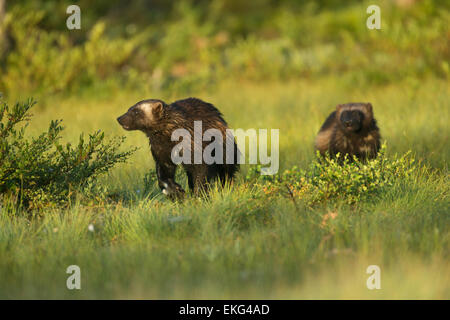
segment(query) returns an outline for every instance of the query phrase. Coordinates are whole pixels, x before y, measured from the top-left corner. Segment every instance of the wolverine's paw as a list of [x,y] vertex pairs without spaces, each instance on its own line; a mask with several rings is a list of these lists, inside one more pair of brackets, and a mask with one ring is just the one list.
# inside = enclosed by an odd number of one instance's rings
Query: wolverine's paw
[[185,198],[184,197],[185,192],[180,185],[173,185],[169,186],[168,184],[164,183],[164,185],[162,189],[162,193],[164,194],[172,200],[181,199]]

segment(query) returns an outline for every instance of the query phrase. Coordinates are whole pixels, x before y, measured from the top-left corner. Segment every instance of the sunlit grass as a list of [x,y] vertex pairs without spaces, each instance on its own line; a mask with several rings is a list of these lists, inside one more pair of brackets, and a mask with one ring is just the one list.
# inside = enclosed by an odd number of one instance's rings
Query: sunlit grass
[[[449,260],[450,222],[448,197],[449,83],[428,78],[418,87],[408,82],[370,89],[351,87],[335,78],[326,78],[321,81],[258,83],[224,83],[215,90],[191,94],[217,105],[232,128],[280,129],[280,171],[296,165],[303,169],[314,159],[313,140],[320,126],[336,104],[355,101],[371,102],[383,136],[391,154],[412,151],[419,163],[428,167],[414,173],[414,184],[404,184],[401,180],[385,193],[351,206],[337,201],[311,208],[281,195],[267,202],[259,189],[244,181],[247,165],[243,166],[235,183],[224,190],[214,190],[208,198],[189,197],[182,203],[171,203],[153,186],[154,192],[144,194],[143,177],[153,166],[147,140],[141,132],[123,132],[115,118],[136,102],[145,98],[160,98],[168,102],[185,97],[161,95],[156,92],[116,92],[108,96],[77,98],[48,98],[36,111],[29,133],[35,134],[46,128],[50,119],[64,119],[64,140],[76,141],[80,133],[102,129],[109,135],[126,135],[126,146],[137,146],[141,148],[128,162],[117,167],[101,180],[117,192],[119,200],[100,206],[73,205],[71,209],[51,209],[39,217],[11,216],[0,214],[0,298],[332,298],[397,299],[450,298]],[[82,275],[82,290],[73,292],[66,288],[66,267],[72,264],[80,265]],[[371,263],[381,266],[381,290],[368,290],[366,269]],[[89,223],[94,226],[94,233],[88,230]],[[334,218],[324,219],[331,211]]]

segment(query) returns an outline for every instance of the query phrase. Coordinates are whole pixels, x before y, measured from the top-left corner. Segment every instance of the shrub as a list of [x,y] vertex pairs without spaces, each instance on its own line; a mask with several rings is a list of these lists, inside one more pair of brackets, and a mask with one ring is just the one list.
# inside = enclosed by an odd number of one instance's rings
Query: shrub
[[51,121],[48,130],[35,138],[25,139],[25,130],[31,119],[29,112],[35,103],[32,99],[24,103],[17,103],[11,108],[5,103],[0,104],[0,196],[9,199],[14,199],[16,204],[22,204],[26,207],[39,207],[51,205],[59,205],[68,203],[72,196],[80,192],[86,192],[96,186],[96,179],[100,174],[105,173],[118,163],[124,162],[135,150],[120,152],[118,150],[124,138],[118,138],[105,142],[104,135],[101,131],[93,132],[86,140],[83,134],[80,135],[78,144],[74,147],[69,143],[65,145],[59,144],[60,134],[63,129],[60,121]]
[[[101,20],[91,27],[83,43],[77,43],[68,31],[52,30],[46,30],[41,27],[49,13],[44,10],[27,10],[18,6],[9,12],[5,23],[9,31],[9,35],[13,41],[14,48],[5,59],[4,63],[7,67],[0,73],[0,90],[11,96],[18,97],[22,91],[41,95],[44,91],[46,95],[62,92],[76,91],[85,85],[90,85],[94,83],[109,83],[104,80],[107,79],[127,83],[134,80],[133,85],[141,83],[141,79],[132,79],[133,73],[140,57],[137,51],[144,38],[140,35],[135,35],[126,39],[119,37],[111,39],[105,34],[106,24]],[[145,78],[145,70],[141,70],[140,74]]]
[[[338,155],[337,160],[329,157],[318,157],[307,170],[301,170],[296,167],[274,176],[261,176],[255,179],[268,195],[283,193],[290,197],[303,199],[310,205],[321,203],[331,200],[341,200],[349,204],[357,203],[367,197],[376,194],[385,188],[391,186],[400,179],[409,177],[416,168],[414,161],[409,152],[400,157],[396,156],[390,160],[386,155],[386,145],[383,145],[377,158],[369,161],[360,161],[355,158],[351,162],[347,156]],[[249,172],[246,179],[251,179],[260,171],[257,166]]]

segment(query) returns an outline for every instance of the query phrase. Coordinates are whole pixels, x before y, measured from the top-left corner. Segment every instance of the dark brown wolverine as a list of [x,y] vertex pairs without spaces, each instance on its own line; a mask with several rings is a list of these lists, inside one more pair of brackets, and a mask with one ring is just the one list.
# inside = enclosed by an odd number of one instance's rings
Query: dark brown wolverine
[[[195,98],[190,98],[167,104],[161,100],[153,99],[143,100],[130,107],[128,111],[117,119],[120,125],[126,130],[139,130],[145,133],[149,139],[151,150],[155,163],[159,186],[164,193],[172,198],[178,197],[185,192],[175,180],[176,165],[172,160],[171,156],[173,148],[180,142],[171,140],[172,133],[178,129],[185,129],[190,133],[192,145],[191,150],[201,148],[202,153],[207,143],[201,140],[200,144],[194,140],[194,121],[201,121],[202,127],[202,134],[209,129],[218,129],[221,133],[223,140],[223,155],[224,159],[221,164],[217,163],[206,164],[202,158],[201,163],[194,163],[194,158],[192,153],[190,163],[182,163],[187,174],[189,189],[197,194],[201,190],[205,190],[208,184],[213,180],[219,178],[223,184],[227,180],[231,180],[238,169],[238,149],[233,136],[227,135],[227,124],[219,110],[211,104]],[[226,139],[234,149],[232,161],[226,161]]]
[[359,160],[371,159],[375,158],[380,148],[380,136],[379,129],[373,114],[373,109],[371,103],[349,103],[347,104],[341,104],[337,105],[336,110],[330,114],[322,126],[315,140],[315,148],[324,156],[328,151],[331,157],[335,157],[337,153],[349,155],[350,162],[355,155]]

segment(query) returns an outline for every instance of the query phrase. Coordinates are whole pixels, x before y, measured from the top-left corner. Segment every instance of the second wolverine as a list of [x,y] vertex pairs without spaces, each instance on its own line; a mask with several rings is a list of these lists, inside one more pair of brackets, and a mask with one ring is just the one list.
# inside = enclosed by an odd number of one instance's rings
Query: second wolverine
[[331,157],[335,157],[339,153],[344,156],[347,154],[351,161],[354,155],[358,159],[362,160],[375,158],[380,148],[380,136],[379,129],[373,114],[373,109],[371,103],[350,103],[346,104],[341,104],[337,105],[336,110],[330,114],[322,126],[316,138],[315,147],[323,156],[328,152]]

